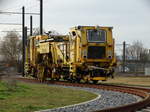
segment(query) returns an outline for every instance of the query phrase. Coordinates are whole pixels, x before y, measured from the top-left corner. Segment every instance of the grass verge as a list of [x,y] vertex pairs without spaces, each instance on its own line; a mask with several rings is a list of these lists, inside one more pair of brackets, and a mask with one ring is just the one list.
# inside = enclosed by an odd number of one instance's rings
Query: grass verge
[[127,77],[128,76],[125,77],[121,76],[117,76],[113,79],[110,79],[105,82],[102,83],[114,84],[129,85],[142,86],[146,87],[150,87],[150,77],[145,77],[147,76],[143,77],[137,76],[136,77],[132,76],[133,77],[129,76]]
[[15,89],[9,89],[7,86],[9,85],[5,82],[0,82],[0,112],[31,112],[43,109],[47,109],[59,107],[69,105],[78,103],[86,101],[93,99],[97,97],[98,96],[92,93],[79,90],[71,89],[58,87],[54,87],[42,84],[33,84],[29,83],[17,82],[17,87],[16,85]]

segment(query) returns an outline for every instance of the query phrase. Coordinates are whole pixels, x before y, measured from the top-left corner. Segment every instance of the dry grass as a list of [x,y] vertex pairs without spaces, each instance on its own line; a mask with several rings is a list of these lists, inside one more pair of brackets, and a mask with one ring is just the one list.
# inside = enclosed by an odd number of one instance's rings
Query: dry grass
[[130,77],[132,76],[128,77],[130,76],[126,77],[121,76],[123,77],[120,76],[115,77],[114,79],[110,79],[103,83],[119,84],[134,85],[146,86],[150,87],[150,77],[143,77],[145,76],[141,77]]

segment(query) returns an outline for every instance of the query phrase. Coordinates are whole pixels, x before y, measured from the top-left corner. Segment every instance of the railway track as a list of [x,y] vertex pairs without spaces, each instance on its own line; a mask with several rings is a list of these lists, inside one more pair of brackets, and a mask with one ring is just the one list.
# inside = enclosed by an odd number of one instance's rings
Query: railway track
[[[107,85],[103,84],[103,85],[85,84],[71,83],[67,82],[55,81],[49,81],[45,82],[47,84],[51,84],[67,86],[82,87],[94,88],[99,89],[114,91],[120,92],[127,93],[139,96],[143,99],[135,103],[125,105],[111,108],[103,109],[104,110],[94,111],[97,112],[150,112],[150,89],[148,88],[134,87],[113,85]],[[17,80],[18,80],[34,83],[41,83],[37,80],[33,79],[21,78],[17,78]]]

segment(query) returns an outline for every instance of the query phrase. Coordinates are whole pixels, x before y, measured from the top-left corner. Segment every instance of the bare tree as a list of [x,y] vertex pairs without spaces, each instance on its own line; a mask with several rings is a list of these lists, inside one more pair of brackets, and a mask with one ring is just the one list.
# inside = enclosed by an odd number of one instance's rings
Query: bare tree
[[9,64],[14,66],[14,65],[18,64],[18,63],[21,59],[21,50],[22,52],[21,40],[19,39],[20,35],[14,31],[10,32],[9,31],[5,37],[4,36],[2,43],[1,41],[0,52],[3,58],[3,60]]
[[[60,33],[59,33],[55,30],[48,31],[48,32],[47,34],[45,30],[42,31],[46,34],[55,35],[60,35]],[[40,28],[38,27],[36,28],[34,28],[33,31],[33,36],[40,35]]]
[[148,60],[148,49],[144,48],[142,42],[138,41],[134,41],[136,42],[133,42],[133,44],[126,48],[126,59],[129,60],[135,60],[144,61]]
[[39,28],[34,28],[33,31],[33,36],[40,35],[40,28],[38,27]]

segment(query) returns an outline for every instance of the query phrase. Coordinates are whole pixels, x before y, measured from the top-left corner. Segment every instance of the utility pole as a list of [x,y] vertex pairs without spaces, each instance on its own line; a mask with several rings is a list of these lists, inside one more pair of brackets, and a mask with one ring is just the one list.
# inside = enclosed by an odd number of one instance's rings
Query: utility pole
[[23,5],[22,10],[22,76],[25,76],[24,70],[25,58],[25,7]]
[[[24,50],[27,45],[27,34],[28,30],[27,32],[27,26],[25,26],[24,31],[24,36],[25,34],[24,39],[24,43],[25,41],[24,46]],[[26,53],[25,54],[26,56]],[[24,57],[24,59],[25,59],[25,58]]]
[[31,15],[30,17],[30,36],[32,36],[33,30],[33,19]]
[[125,67],[126,55],[125,50],[126,52],[126,42],[124,40],[123,45],[123,55],[122,60],[123,64],[122,62],[123,71],[125,74]]
[[42,36],[43,32],[43,0],[40,0],[40,33]]

